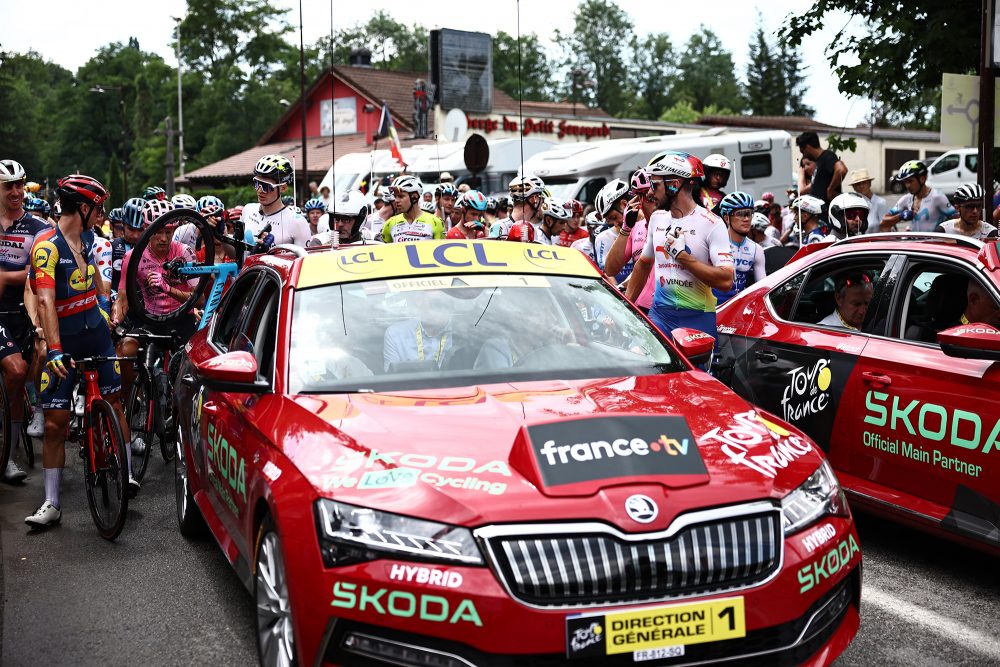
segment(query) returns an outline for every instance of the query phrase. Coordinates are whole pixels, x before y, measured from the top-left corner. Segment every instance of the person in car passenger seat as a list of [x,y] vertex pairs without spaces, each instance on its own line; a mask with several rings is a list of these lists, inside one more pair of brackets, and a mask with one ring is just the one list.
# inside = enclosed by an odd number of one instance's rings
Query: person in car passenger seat
[[853,330],[859,330],[864,322],[868,307],[873,295],[873,285],[872,280],[866,273],[854,273],[836,278],[834,298],[836,306],[833,312],[818,322],[818,324]]

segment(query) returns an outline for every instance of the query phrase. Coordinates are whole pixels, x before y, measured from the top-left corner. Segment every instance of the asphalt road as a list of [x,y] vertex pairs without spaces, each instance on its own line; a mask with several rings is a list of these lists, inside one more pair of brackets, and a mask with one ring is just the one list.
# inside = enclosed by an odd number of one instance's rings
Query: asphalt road
[[[73,452],[63,483],[63,519],[61,527],[37,534],[28,533],[22,521],[43,499],[40,467],[23,488],[0,485],[0,548],[2,552],[2,641],[0,663],[5,666],[138,664],[147,665],[247,665],[256,662],[253,603],[213,541],[190,542],[177,533],[171,470],[155,453],[141,494],[131,505],[126,528],[116,543],[107,543],[96,534],[86,505],[79,460]],[[858,516],[864,559],[863,623],[857,638],[837,664],[844,666],[1000,665],[1000,562],[979,553],[873,517]]]

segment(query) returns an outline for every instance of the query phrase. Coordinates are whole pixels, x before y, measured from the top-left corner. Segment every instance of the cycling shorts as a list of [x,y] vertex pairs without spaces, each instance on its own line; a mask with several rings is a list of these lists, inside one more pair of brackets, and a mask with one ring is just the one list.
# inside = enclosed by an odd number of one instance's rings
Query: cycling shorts
[[34,344],[33,334],[34,328],[26,312],[22,315],[9,315],[0,317],[0,360],[14,354],[20,353],[26,362],[30,364],[34,354]]
[[[109,331],[105,326],[91,329],[85,329],[78,334],[65,338],[62,342],[65,353],[76,359],[80,359],[91,356],[115,356],[115,351]],[[43,409],[68,410],[72,396],[72,391],[75,384],[78,370],[67,364],[68,377],[57,384],[52,391],[52,376],[48,370],[43,371],[40,389]],[[102,363],[98,368],[98,382],[101,394],[105,398],[121,390],[120,361]]]
[[718,333],[716,323],[716,313],[689,309],[677,309],[654,305],[648,312],[648,317],[668,338],[674,329],[681,328],[691,328],[709,334],[718,341]]

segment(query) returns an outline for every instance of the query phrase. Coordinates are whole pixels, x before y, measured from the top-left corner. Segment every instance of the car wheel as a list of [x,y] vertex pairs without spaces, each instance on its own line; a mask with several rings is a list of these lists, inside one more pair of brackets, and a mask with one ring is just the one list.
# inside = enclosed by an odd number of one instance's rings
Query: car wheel
[[257,643],[260,664],[269,667],[282,667],[296,665],[293,623],[281,541],[269,516],[262,521],[258,534],[255,567],[255,590],[257,622]]
[[182,436],[179,424],[175,424],[175,439],[174,446],[176,450],[174,459],[175,467],[175,491],[177,518],[181,534],[189,538],[195,538],[202,537],[208,530],[200,510],[194,500],[190,487],[187,465]]

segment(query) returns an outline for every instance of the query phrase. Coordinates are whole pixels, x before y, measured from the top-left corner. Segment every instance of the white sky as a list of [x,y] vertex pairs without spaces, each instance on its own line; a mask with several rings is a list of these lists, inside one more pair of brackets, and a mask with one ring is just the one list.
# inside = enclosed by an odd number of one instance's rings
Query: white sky
[[[0,38],[3,49],[22,52],[32,48],[46,58],[74,71],[106,44],[136,36],[142,49],[160,54],[170,64],[177,63],[169,46],[174,24],[170,16],[181,16],[186,10],[185,0],[104,0],[94,3],[66,0],[47,0],[41,13],[37,4],[5,0]],[[756,24],[757,11],[762,14],[766,31],[775,32],[789,12],[802,10],[808,5],[800,0],[770,0],[763,2],[720,0],[702,5],[687,5],[649,0],[618,0],[618,4],[630,15],[639,34],[667,32],[676,48],[682,46],[702,22],[709,24],[733,55],[741,79],[747,56],[747,45]],[[499,29],[514,35],[517,31],[517,0],[498,0],[460,5],[452,1],[377,0],[370,3],[335,0],[334,29],[364,23],[377,9],[383,9],[404,24],[496,33]],[[837,79],[822,53],[835,32],[849,21],[847,15],[836,15],[822,32],[801,50],[807,75],[806,103],[815,108],[818,121],[838,126],[853,126],[862,121],[870,106],[865,99],[843,97],[837,90]],[[536,33],[544,45],[556,52],[549,37],[557,28],[564,32],[572,29],[576,0],[526,0],[521,5],[520,33]],[[303,0],[305,43],[313,42],[330,31],[330,2],[326,0]],[[298,3],[293,0],[271,0],[274,5],[293,9],[288,17],[297,29],[287,37],[297,42]],[[44,30],[31,30],[24,27],[44,24]],[[699,6],[705,10],[703,21],[696,14]]]

